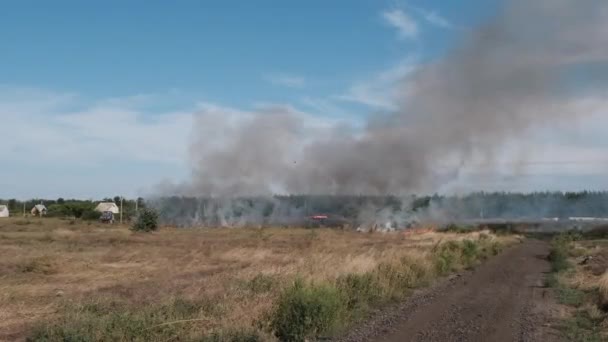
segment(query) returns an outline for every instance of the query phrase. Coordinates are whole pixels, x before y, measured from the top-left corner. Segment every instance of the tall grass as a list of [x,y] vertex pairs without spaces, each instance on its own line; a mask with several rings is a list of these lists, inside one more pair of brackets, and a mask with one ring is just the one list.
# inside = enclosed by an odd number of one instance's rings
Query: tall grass
[[[333,336],[367,315],[373,309],[388,302],[405,298],[414,289],[425,285],[434,278],[469,267],[493,253],[491,239],[465,240],[442,243],[424,256],[402,257],[392,262],[381,263],[370,271],[358,274],[353,273],[340,276],[333,280],[319,281],[297,279],[292,284],[281,290],[270,311],[253,326],[238,326],[218,330],[210,329],[208,323],[213,320],[222,320],[224,313],[221,300],[196,301],[176,299],[162,305],[152,305],[135,309],[116,302],[101,301],[66,307],[66,315],[59,320],[46,322],[35,327],[29,337],[29,341],[165,341],[169,340],[192,341],[219,341],[252,342],[271,339],[298,342]],[[258,275],[242,285],[252,294],[267,295],[280,284],[272,276]]]
[[[429,231],[419,234],[363,234],[325,229],[313,230],[296,229],[186,230],[164,228],[153,234],[139,234],[129,231],[127,226],[76,223],[46,218],[42,224],[14,225],[12,220],[3,222],[0,266],[0,288],[11,295],[0,296],[0,316],[12,318],[0,321],[0,339],[60,340],[85,341],[117,340],[128,341],[146,340],[251,341],[260,338],[273,341],[330,336],[362,319],[386,303],[403,299],[415,289],[429,284],[434,278],[469,267],[499,251],[502,245],[516,241],[515,237],[499,237],[489,232],[476,231],[462,234]],[[323,312],[324,319],[311,318],[312,313]],[[294,285],[296,279],[301,279],[299,286]],[[275,317],[296,317],[281,320]],[[282,325],[278,322],[297,322]]]
[[44,323],[38,325],[33,328],[27,340],[32,341],[130,341],[166,341],[170,340],[191,341],[263,341],[262,336],[256,332],[245,328],[228,330],[212,331],[207,334],[203,333],[206,322],[214,315],[221,315],[220,303],[211,303],[207,301],[193,301],[181,299],[176,299],[162,305],[152,305],[142,309],[132,309],[120,303],[112,302],[94,302],[68,307],[66,311],[67,315],[58,321]]
[[464,240],[462,241],[451,241],[440,246],[424,260],[415,260],[404,258],[392,263],[383,263],[370,272],[362,274],[350,274],[340,277],[333,283],[316,284],[299,281],[284,291],[271,315],[270,329],[280,341],[301,342],[337,331],[364,316],[371,309],[383,303],[404,298],[414,289],[424,285],[432,278],[471,266],[494,252],[495,248],[488,248],[492,243],[486,240]]
[[580,238],[578,236],[570,233],[562,233],[554,238],[551,242],[549,260],[551,264],[552,272],[556,273],[564,271],[572,267],[572,266],[568,260],[569,254],[573,247],[572,243]]
[[599,303],[600,307],[601,308],[605,311],[608,311],[608,272],[607,270],[600,278],[598,282]]
[[571,317],[564,319],[561,326],[562,333],[568,341],[590,342],[603,340],[601,333],[604,315],[595,303],[595,298],[599,298],[599,308],[605,308],[608,303],[608,271],[598,280],[597,295],[594,288],[588,285],[584,288],[580,287],[580,281],[576,283],[572,281],[584,272],[581,267],[576,267],[569,259],[580,255],[582,249],[575,246],[575,242],[582,238],[580,234],[575,232],[567,232],[552,238],[549,258],[552,271],[547,280],[547,286],[555,288],[557,300],[561,304],[576,308]]

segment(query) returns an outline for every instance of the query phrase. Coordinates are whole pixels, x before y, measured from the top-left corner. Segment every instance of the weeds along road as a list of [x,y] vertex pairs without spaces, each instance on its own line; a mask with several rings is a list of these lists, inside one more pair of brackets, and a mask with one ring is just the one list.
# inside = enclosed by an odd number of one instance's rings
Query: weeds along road
[[543,308],[552,305],[547,291],[543,286],[545,273],[551,269],[546,259],[549,249],[547,243],[535,240],[527,240],[522,244],[509,249],[489,260],[472,271],[438,285],[424,293],[415,294],[410,300],[382,319],[383,323],[373,324],[354,333],[348,340],[388,342],[419,341],[490,341],[494,342],[509,341],[559,341],[553,333],[543,328],[546,319]]

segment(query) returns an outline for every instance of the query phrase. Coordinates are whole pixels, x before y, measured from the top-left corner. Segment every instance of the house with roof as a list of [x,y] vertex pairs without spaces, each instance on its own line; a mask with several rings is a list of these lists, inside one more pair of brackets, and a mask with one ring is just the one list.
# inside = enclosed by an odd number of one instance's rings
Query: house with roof
[[42,204],[36,204],[31,210],[31,214],[34,216],[45,216],[47,213],[47,207]]
[[115,203],[111,202],[100,202],[95,209],[95,211],[102,212],[100,213],[107,212],[112,212],[113,214],[117,214],[121,213],[119,208]]

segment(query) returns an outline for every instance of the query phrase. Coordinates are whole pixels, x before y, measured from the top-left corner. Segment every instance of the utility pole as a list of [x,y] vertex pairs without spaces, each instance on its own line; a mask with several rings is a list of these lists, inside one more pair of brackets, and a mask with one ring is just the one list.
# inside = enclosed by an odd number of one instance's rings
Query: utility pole
[[124,223],[123,222],[123,198],[121,195],[120,200],[120,224]]

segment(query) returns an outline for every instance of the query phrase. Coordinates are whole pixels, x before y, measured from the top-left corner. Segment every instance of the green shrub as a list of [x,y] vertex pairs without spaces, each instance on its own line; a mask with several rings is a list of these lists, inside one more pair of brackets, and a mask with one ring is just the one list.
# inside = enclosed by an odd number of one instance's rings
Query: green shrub
[[91,220],[89,221],[99,220],[101,213],[93,209],[87,209],[82,212],[81,217],[82,220]]
[[580,307],[583,303],[585,297],[585,293],[580,290],[572,288],[567,288],[563,287],[558,289],[557,293],[558,301],[562,304],[571,306],[576,307]]
[[565,233],[567,234],[561,234],[554,238],[551,243],[550,253],[548,257],[551,264],[552,272],[559,272],[567,269],[571,267],[570,263],[568,261],[568,255],[571,248],[571,243],[573,240],[571,234]]
[[545,280],[545,285],[546,287],[555,288],[559,287],[560,284],[558,279],[557,277],[557,273],[553,272],[549,274]]
[[381,297],[379,290],[379,285],[372,273],[367,273],[365,274],[348,274],[337,279],[337,286],[343,296],[343,299],[346,307],[349,312],[365,310],[372,304],[378,301]]
[[459,242],[451,241],[442,245],[441,245],[435,255],[435,270],[438,275],[444,275],[453,271],[456,270],[460,256],[460,250],[461,248]]
[[149,232],[154,231],[158,229],[158,216],[157,212],[152,209],[147,208],[141,210],[132,228],[133,231]]
[[462,254],[463,260],[465,263],[465,265],[469,266],[473,264],[477,259],[479,255],[479,247],[477,243],[471,240],[464,240],[462,243]]
[[279,299],[275,310],[271,317],[271,326],[277,338],[282,341],[304,341],[309,338],[314,338],[320,334],[330,332],[339,322],[340,316],[343,312],[344,307],[340,292],[337,288],[327,285],[305,285],[300,281],[296,281],[293,285],[284,292]]
[[597,322],[593,319],[583,310],[577,312],[574,316],[566,321],[565,324],[561,327],[564,334],[568,341],[577,342],[596,342],[605,341],[605,338],[602,338],[601,322]]

